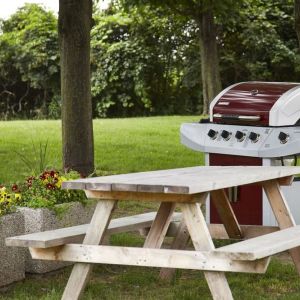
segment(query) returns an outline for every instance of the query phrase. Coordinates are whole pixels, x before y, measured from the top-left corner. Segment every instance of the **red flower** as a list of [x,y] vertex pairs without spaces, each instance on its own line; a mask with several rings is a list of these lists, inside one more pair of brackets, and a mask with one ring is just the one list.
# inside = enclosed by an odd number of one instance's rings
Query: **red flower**
[[12,187],[12,191],[16,192],[19,191],[19,187],[15,184],[13,184]]
[[50,176],[53,178],[57,177],[58,174],[59,173],[53,170],[50,172]]
[[47,189],[51,190],[55,189],[55,185],[51,184],[52,183],[47,183],[46,186]]
[[36,179],[34,176],[30,176],[32,177],[28,177],[26,181],[27,181],[27,186],[30,187],[32,186],[32,181]]

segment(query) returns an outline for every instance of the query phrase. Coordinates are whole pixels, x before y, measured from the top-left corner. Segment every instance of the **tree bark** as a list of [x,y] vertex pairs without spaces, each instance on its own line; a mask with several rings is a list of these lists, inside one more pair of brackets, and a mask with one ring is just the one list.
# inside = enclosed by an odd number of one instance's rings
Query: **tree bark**
[[91,174],[94,170],[94,152],[91,95],[90,70],[90,32],[92,24],[92,0],[59,0],[59,16],[58,27],[60,43],[61,86],[62,108],[62,132],[63,154],[63,168],[66,170],[76,170],[85,176]]
[[200,53],[201,57],[201,74],[202,78],[203,100],[203,113],[205,114],[209,113],[209,104],[213,99],[221,90],[221,83],[219,67],[219,61],[217,48],[216,33],[216,27],[215,27],[213,11],[211,6],[201,10],[197,21],[199,28]]
[[294,11],[295,25],[294,23],[295,27],[295,30],[297,35],[299,46],[300,49],[300,0],[295,0],[294,3]]

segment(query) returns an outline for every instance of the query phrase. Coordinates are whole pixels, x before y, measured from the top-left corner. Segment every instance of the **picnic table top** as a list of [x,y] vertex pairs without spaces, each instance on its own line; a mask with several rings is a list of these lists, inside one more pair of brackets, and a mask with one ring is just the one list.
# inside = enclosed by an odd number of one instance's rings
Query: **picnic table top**
[[116,175],[80,179],[63,182],[62,188],[67,189],[75,189],[97,191],[112,191],[135,192],[163,193],[190,194],[195,194],[225,188],[253,183],[300,174],[300,167],[288,167],[280,166],[276,167],[250,166],[198,166],[184,168],[144,172]]

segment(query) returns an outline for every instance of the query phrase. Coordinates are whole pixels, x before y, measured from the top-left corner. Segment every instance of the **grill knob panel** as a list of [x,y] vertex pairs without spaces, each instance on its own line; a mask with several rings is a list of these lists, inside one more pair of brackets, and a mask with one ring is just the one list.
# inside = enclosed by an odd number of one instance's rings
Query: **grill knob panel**
[[281,141],[279,142],[283,144],[287,143],[288,139],[289,139],[289,135],[283,132],[280,132],[278,136],[278,139]]
[[242,142],[245,138],[245,136],[246,134],[241,131],[237,131],[235,135],[235,139],[236,138],[238,142]]
[[210,138],[214,140],[214,138],[215,140],[218,134],[218,131],[216,131],[212,129],[210,129],[207,134]]
[[226,130],[222,130],[221,135],[222,138],[227,141],[228,140],[229,140],[232,134],[232,133]]
[[256,143],[259,139],[260,134],[259,136],[259,134],[254,132],[250,132],[249,137],[250,140],[254,143]]

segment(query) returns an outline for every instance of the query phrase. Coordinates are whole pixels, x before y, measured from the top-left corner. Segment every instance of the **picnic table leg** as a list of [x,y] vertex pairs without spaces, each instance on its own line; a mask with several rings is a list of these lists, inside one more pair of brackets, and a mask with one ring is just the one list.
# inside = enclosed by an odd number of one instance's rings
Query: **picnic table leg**
[[[199,203],[182,203],[181,206],[183,216],[193,243],[196,250],[201,251],[211,251],[215,248],[203,215],[201,211]],[[233,299],[231,291],[226,278],[224,272],[210,271],[205,271],[204,274],[212,295],[213,299],[222,299],[226,300]]]
[[[181,220],[181,221],[175,237],[172,243],[170,248],[173,249],[182,250],[180,249],[185,249],[190,239],[190,236],[186,225],[183,218],[182,220]],[[159,277],[164,280],[170,281],[174,276],[176,269],[174,268],[162,268],[160,271]],[[209,193],[203,193],[198,200],[202,203],[206,202],[207,197]]]
[[[83,242],[83,244],[93,245],[97,245],[101,243],[105,232],[110,220],[112,212],[117,201],[113,200],[100,200],[97,204],[90,224]],[[74,300],[78,299],[83,291],[88,280],[89,275],[92,269],[92,264],[76,263],[73,268],[69,279],[63,294],[62,299],[65,300]]]
[[[179,250],[181,249],[185,249],[190,239],[189,233],[186,225],[184,221],[185,220],[181,220],[177,233],[171,246],[171,249],[175,249]],[[176,270],[175,268],[162,268],[160,271],[159,277],[164,280],[171,280],[175,274]]]
[[242,230],[239,224],[231,205],[229,200],[224,189],[219,189],[221,190],[216,190],[211,192],[211,199],[213,202],[216,208],[220,218],[224,226],[229,237],[230,238],[236,239],[241,239],[243,236]]
[[176,206],[176,203],[172,202],[162,202],[159,208],[155,218],[151,226],[151,227],[144,244],[144,248],[160,248],[162,244],[166,234],[172,218],[172,216]]
[[[296,225],[281,189],[279,182],[276,180],[271,180],[264,182],[263,186],[268,199],[280,229],[288,228]],[[292,258],[296,268],[300,275],[300,247],[299,247],[288,250]]]

